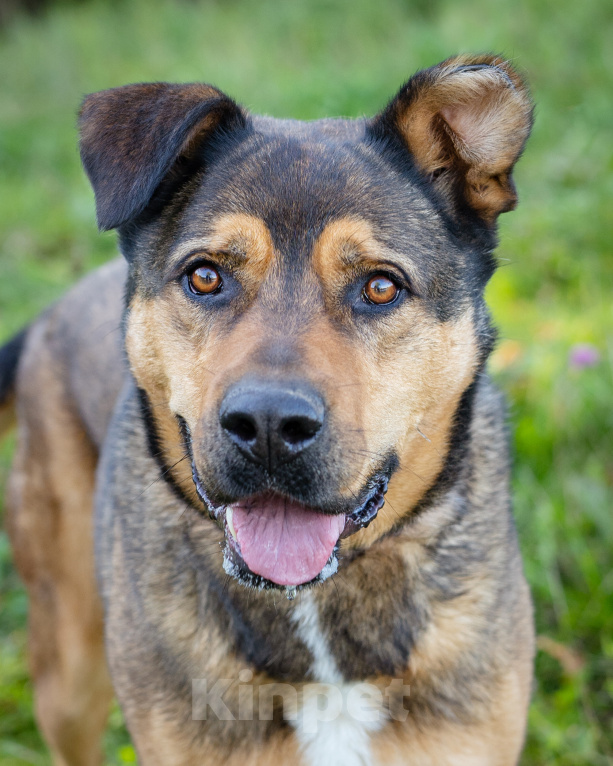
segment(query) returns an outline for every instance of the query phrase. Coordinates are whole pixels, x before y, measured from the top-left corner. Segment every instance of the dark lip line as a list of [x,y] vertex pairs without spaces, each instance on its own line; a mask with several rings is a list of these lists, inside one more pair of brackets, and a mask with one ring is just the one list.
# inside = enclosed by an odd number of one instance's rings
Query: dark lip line
[[[346,518],[345,528],[338,539],[343,539],[368,526],[376,517],[384,503],[389,481],[386,476],[380,474],[374,476],[369,482],[370,491],[365,500],[349,514],[344,514]],[[207,510],[210,518],[218,523],[228,504],[216,506],[212,503],[201,481],[190,449],[192,477],[197,493]],[[318,508],[309,508],[309,510],[318,511]]]

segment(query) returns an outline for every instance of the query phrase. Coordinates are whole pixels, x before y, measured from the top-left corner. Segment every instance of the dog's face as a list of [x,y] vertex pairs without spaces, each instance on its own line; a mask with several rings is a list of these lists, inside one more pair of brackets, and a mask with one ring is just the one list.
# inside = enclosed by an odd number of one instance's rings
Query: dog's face
[[291,587],[324,579],[337,568],[336,551],[366,546],[404,521],[446,468],[458,413],[491,346],[492,335],[482,294],[492,270],[495,216],[515,205],[510,173],[530,130],[531,105],[522,82],[504,61],[483,57],[450,61],[415,76],[379,116],[369,121],[330,120],[307,124],[248,116],[228,98],[208,86],[133,85],[87,97],[82,114],[82,155],[96,193],[101,227],[120,229],[122,249],[131,266],[125,340],[132,371],[145,397],[169,473],[198,508],[205,509],[225,529],[226,569],[249,584]]

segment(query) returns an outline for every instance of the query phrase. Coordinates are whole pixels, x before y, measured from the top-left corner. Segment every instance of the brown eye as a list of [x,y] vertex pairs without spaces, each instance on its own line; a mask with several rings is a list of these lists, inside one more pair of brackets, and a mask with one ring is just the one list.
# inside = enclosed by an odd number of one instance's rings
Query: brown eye
[[363,295],[368,302],[379,305],[392,303],[396,298],[399,292],[398,286],[390,279],[383,275],[377,275],[368,280],[363,290]]
[[214,268],[208,265],[204,265],[196,268],[188,275],[190,289],[197,294],[211,294],[219,290],[222,284],[221,276]]

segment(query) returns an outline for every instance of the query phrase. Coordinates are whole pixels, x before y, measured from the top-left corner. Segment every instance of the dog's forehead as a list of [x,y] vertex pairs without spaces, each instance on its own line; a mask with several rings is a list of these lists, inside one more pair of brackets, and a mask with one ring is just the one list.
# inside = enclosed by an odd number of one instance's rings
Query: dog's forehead
[[365,120],[329,119],[311,122],[255,117],[247,134],[236,142],[222,140],[215,146],[201,184],[194,192],[181,235],[187,237],[205,234],[207,227],[214,227],[216,220],[231,213],[245,214],[262,219],[279,251],[293,250],[318,237],[329,223],[340,218],[357,218],[367,220],[384,240],[396,241],[412,229],[422,233],[430,227],[440,233],[437,212],[422,187],[387,159],[381,149],[368,137]]

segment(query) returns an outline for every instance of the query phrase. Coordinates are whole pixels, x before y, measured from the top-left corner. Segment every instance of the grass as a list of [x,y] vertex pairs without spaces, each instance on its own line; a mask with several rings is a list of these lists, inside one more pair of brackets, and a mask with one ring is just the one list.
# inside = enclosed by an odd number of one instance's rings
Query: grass
[[[316,0],[301,2],[119,0],[55,5],[39,19],[16,18],[0,35],[0,338],[5,339],[57,297],[80,275],[114,255],[114,235],[98,235],[94,227],[93,197],[78,163],[74,115],[83,93],[129,82],[158,79],[211,81],[255,111],[309,119],[332,114],[357,115],[376,111],[410,73],[459,51],[499,50],[528,73],[538,107],[535,131],[516,173],[521,201],[518,211],[502,218],[500,255],[502,266],[489,287],[489,298],[502,338],[491,368],[510,397],[516,454],[514,485],[517,522],[540,635],[535,687],[524,764],[613,765],[613,448],[613,259],[611,255],[610,201],[613,196],[613,99],[613,6],[606,0],[569,1],[425,0]],[[26,597],[12,569],[6,536],[0,536],[0,766],[50,763],[34,723],[25,656]],[[135,757],[117,710],[113,711],[106,745],[108,764],[134,763]],[[599,362],[581,369],[568,363],[574,345],[588,342],[599,352]],[[7,473],[12,442],[6,439],[0,454],[0,484]]]

